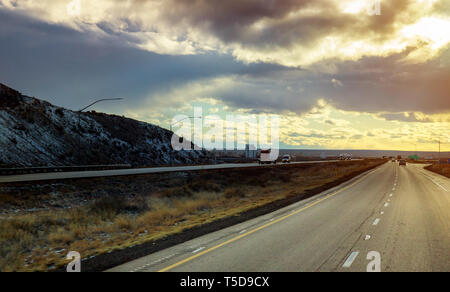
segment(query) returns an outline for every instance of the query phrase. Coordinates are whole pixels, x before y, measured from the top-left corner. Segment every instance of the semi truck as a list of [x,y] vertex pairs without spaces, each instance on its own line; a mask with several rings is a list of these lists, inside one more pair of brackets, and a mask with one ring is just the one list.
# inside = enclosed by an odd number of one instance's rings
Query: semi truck
[[277,162],[277,158],[279,157],[274,157],[274,156],[271,149],[267,150],[261,150],[260,156],[258,161],[260,165],[263,164],[276,164]]

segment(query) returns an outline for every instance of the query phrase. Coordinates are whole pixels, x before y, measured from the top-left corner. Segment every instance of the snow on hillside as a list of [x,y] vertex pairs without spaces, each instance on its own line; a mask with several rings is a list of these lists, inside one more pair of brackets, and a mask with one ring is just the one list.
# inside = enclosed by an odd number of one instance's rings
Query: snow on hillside
[[171,163],[180,164],[186,164],[204,162],[207,158],[207,153],[199,151],[187,151],[179,152],[173,151],[170,144],[172,133],[160,127],[126,118],[92,112],[82,114],[54,106],[49,103],[35,98],[24,96],[18,92],[5,86],[0,83],[0,165],[15,166],[52,166],[73,165],[130,164],[134,166],[141,166],[162,165]]

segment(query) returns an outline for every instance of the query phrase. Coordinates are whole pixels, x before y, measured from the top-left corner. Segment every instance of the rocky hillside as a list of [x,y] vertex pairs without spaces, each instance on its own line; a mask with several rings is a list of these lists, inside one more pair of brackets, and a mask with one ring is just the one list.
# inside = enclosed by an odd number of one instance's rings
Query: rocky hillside
[[54,106],[47,102],[32,97],[24,96],[19,92],[0,83],[0,166],[40,166],[126,164],[130,164],[134,166],[147,166],[162,165],[171,163],[184,164],[207,162],[207,152],[191,151],[179,152],[173,151],[170,144],[172,133],[157,126],[122,117],[91,112],[81,114],[62,108]]

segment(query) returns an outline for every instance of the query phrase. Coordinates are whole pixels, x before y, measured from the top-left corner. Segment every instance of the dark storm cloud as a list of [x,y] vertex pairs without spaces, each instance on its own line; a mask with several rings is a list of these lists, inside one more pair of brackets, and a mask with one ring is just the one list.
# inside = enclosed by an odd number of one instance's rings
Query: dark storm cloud
[[[330,1],[318,0],[283,0],[279,1],[269,0],[230,0],[226,1],[214,0],[210,1],[194,0],[169,0],[166,5],[165,15],[173,22],[187,22],[191,25],[209,32],[225,42],[237,42],[243,44],[247,43],[254,44],[276,44],[280,46],[291,41],[291,37],[286,36],[285,24],[275,25],[271,27],[266,31],[258,32],[251,31],[251,26],[260,20],[265,19],[273,19],[271,20],[283,19],[288,13],[308,7],[331,5]],[[311,28],[316,28],[315,22],[320,25],[320,22],[327,22],[324,18],[320,20],[315,19],[311,20]],[[296,34],[296,38],[302,37],[299,33],[292,32],[292,35]],[[296,27],[301,30],[302,28],[293,23],[291,27]],[[304,29],[303,34],[309,34]]]
[[[226,43],[236,43],[246,47],[258,47],[262,48],[277,47],[288,48],[295,43],[304,46],[312,46],[320,39],[334,32],[351,35],[351,37],[373,35],[374,39],[381,41],[395,30],[394,23],[408,10],[411,0],[384,1],[382,5],[382,15],[375,17],[367,17],[367,15],[354,15],[341,13],[336,1],[325,0],[220,0],[167,0],[164,5],[163,14],[173,24],[182,24],[195,27],[215,36]],[[313,9],[320,10],[320,13],[309,13],[288,17],[289,13],[305,11]],[[255,29],[251,26],[262,20],[269,20],[268,24],[261,29]],[[135,3],[145,3],[150,1],[140,0]]]
[[[435,60],[420,64],[407,64],[402,62],[403,58],[415,49],[411,48],[405,52],[387,57],[366,57],[358,61],[336,62],[337,70],[335,74],[319,74],[305,70],[284,68],[269,70],[257,73],[244,74],[236,80],[232,89],[221,90],[216,97],[232,107],[250,109],[257,112],[277,112],[292,111],[300,114],[308,111],[317,106],[318,99],[322,98],[335,107],[339,109],[362,112],[377,113],[385,113],[380,116],[388,120],[395,120],[411,122],[430,122],[431,120],[425,117],[416,116],[413,112],[422,112],[426,114],[445,113],[450,111],[450,67],[448,63],[448,51]],[[411,114],[407,117],[402,113],[407,112]]]
[[152,93],[165,91],[189,81],[242,72],[257,72],[261,70],[270,70],[270,66],[246,66],[238,63],[230,56],[211,54],[196,56],[164,56],[130,47],[122,39],[110,35],[101,37],[89,32],[81,32],[62,26],[48,24],[21,14],[0,10],[0,81],[18,89],[24,93],[46,99],[53,103],[75,109],[79,108],[93,98],[114,97],[127,97],[127,105],[136,106]]
[[334,105],[339,108],[358,111],[377,112],[386,111],[390,112],[417,111],[431,114],[450,111],[450,96],[449,92],[450,76],[450,67],[447,63],[449,51],[448,50],[438,58],[429,62],[418,64],[406,64],[401,61],[410,51],[384,58],[380,57],[367,57],[357,62],[345,62],[339,65],[337,77],[345,86],[337,88],[327,88],[321,92],[330,97]]
[[[0,10],[0,81],[31,95],[46,99],[55,104],[77,109],[94,98],[115,97],[127,97],[126,104],[121,108],[139,108],[146,101],[189,83],[217,77],[232,76],[233,82],[231,86],[208,93],[208,97],[216,98],[232,108],[247,109],[253,112],[270,112],[279,113],[291,111],[301,114],[310,110],[317,105],[318,99],[323,98],[339,109],[372,112],[394,113],[420,111],[427,113],[450,112],[450,100],[448,92],[450,82],[449,59],[448,51],[433,61],[410,66],[400,61],[416,48],[388,57],[365,57],[358,61],[334,61],[336,68],[334,75],[270,64],[256,63],[249,65],[242,64],[229,55],[212,53],[208,54],[181,56],[160,55],[131,47],[129,43],[139,43],[139,39],[118,32],[107,22],[96,24],[106,34],[74,30],[63,26],[50,24],[13,12]],[[279,1],[274,5],[275,1],[180,1],[170,0],[165,5],[173,8],[168,15],[176,23],[186,22],[212,32],[224,41],[237,42],[260,46],[270,46],[289,45],[299,37],[309,40],[319,38],[329,30],[358,26],[338,16],[308,18],[304,17],[276,23],[264,30],[257,36],[245,33],[245,29],[260,19],[267,18],[283,20],[290,11],[315,5],[324,5],[330,1]],[[386,20],[380,24],[378,18],[367,18],[364,28],[357,28],[355,33],[362,32],[366,27],[388,33],[396,15],[384,9]],[[142,22],[124,19],[130,24],[125,27],[124,31],[141,31]],[[399,0],[392,4],[392,11],[397,11],[405,7],[407,1]],[[137,10],[140,4],[149,3],[143,0],[135,1]],[[334,10],[333,5],[326,10]],[[391,115],[384,118],[396,118]]]

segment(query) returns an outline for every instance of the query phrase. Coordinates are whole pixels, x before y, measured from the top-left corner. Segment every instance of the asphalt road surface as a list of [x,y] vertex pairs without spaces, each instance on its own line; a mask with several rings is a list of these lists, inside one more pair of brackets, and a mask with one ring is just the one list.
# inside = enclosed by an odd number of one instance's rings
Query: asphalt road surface
[[[86,178],[105,177],[148,174],[157,173],[163,173],[185,171],[214,170],[219,169],[245,168],[258,167],[268,167],[268,165],[260,165],[256,163],[243,163],[239,164],[224,164],[210,165],[190,166],[168,167],[145,168],[133,169],[103,170],[105,171],[87,171],[73,172],[41,173],[18,175],[14,175],[0,176],[0,183],[28,182],[33,181],[58,180],[63,179]],[[329,163],[336,162],[339,160],[330,160],[326,161],[315,161],[293,162],[291,164],[322,163]],[[277,164],[279,167],[283,165],[279,163]],[[358,161],[362,159],[354,159]]]
[[424,170],[422,165],[409,164],[405,167],[391,162],[364,174],[342,185],[318,195],[306,201],[300,202],[270,214],[198,238],[114,268],[109,271],[143,272],[154,271],[214,272],[339,271],[391,271],[450,271],[450,179]]

